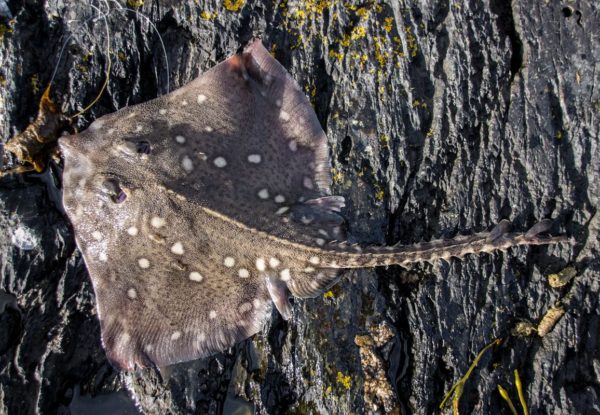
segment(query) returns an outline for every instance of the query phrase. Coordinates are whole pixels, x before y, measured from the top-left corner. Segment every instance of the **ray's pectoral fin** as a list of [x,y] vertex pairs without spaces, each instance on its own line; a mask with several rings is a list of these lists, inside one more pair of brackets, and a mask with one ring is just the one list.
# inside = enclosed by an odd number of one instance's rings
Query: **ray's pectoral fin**
[[340,196],[326,196],[320,198],[312,199],[305,202],[293,205],[290,210],[290,218],[295,222],[300,224],[317,226],[321,225],[325,227],[335,226],[339,226],[345,221],[339,213],[344,206],[344,198]]
[[321,294],[339,281],[340,277],[339,269],[327,268],[315,268],[310,267],[303,270],[296,270],[292,272],[292,275],[288,284],[288,288],[294,297],[303,298],[313,298]]
[[274,276],[266,276],[266,283],[267,289],[270,295],[272,300],[276,307],[279,312],[285,320],[289,320],[292,314],[291,309],[291,305],[289,301],[289,298],[291,295],[286,283],[282,281],[278,278]]
[[310,238],[306,241],[311,245],[323,246],[328,242],[336,240],[341,241],[346,240],[345,220],[339,213],[344,206],[344,198],[340,196],[325,196],[319,198],[311,199],[291,206],[289,214],[290,223],[294,225],[301,231],[304,236]]

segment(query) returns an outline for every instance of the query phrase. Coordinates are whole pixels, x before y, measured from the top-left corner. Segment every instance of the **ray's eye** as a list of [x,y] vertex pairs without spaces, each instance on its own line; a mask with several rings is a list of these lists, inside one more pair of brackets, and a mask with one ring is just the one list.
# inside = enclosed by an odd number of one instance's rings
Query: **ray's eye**
[[127,199],[127,195],[124,191],[120,189],[119,193],[115,194],[117,195],[112,195],[111,198],[113,201],[113,202],[118,204],[122,203]]
[[116,144],[118,150],[122,153],[129,156],[133,156],[136,154],[151,154],[151,147],[150,142],[143,140],[136,142],[126,141]]
[[144,154],[150,154],[151,150],[151,147],[149,142],[145,141],[138,141],[136,145],[136,149],[137,153]]
[[123,203],[127,198],[127,194],[123,190],[120,185],[119,180],[110,178],[112,179],[107,179],[102,182],[102,189],[105,194],[109,195],[112,201],[117,204]]

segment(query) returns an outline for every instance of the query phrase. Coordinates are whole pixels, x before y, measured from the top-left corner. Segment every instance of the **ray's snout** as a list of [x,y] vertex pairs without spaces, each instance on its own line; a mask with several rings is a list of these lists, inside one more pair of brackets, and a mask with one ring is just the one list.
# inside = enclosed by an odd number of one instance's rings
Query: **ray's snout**
[[62,155],[63,155],[64,159],[70,158],[75,155],[73,154],[79,152],[76,145],[77,135],[70,135],[61,137],[58,141],[58,145]]
[[63,182],[66,190],[70,185],[81,183],[82,179],[87,180],[93,172],[91,161],[82,150],[79,142],[80,138],[77,134],[60,138],[58,144],[64,161]]

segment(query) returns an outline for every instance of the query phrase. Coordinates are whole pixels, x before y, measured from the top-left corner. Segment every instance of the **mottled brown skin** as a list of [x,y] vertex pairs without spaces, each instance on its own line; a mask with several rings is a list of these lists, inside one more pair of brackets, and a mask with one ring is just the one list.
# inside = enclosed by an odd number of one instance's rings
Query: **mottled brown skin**
[[505,220],[491,232],[412,246],[358,248],[344,244],[339,211],[343,206],[343,198],[329,195],[331,183],[327,139],[308,101],[283,67],[265,50],[260,41],[253,42],[242,54],[233,56],[185,86],[158,99],[124,109],[96,120],[86,132],[59,140],[65,161],[64,180],[64,202],[94,285],[104,345],[109,358],[118,368],[131,369],[153,365],[162,366],[216,353],[257,332],[270,314],[271,300],[286,319],[290,316],[289,296],[312,297],[337,281],[338,269],[408,264],[526,245],[553,243],[564,239],[539,236],[548,229],[548,222],[542,222],[526,234],[509,234]]

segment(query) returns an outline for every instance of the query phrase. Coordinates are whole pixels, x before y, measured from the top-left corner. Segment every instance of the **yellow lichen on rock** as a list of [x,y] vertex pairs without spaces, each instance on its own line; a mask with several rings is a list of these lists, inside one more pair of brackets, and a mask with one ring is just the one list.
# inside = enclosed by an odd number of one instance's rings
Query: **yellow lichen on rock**
[[331,170],[332,182],[335,184],[341,184],[343,180],[343,173],[339,170],[335,168],[332,168]]
[[406,40],[408,48],[412,57],[416,57],[417,56],[418,48],[417,40],[413,33],[412,34],[412,29],[409,25],[405,27]]
[[364,26],[357,26],[355,27],[354,27],[351,33],[350,38],[353,40],[357,40],[365,37],[367,32]]
[[370,13],[368,9],[364,7],[363,7],[356,9],[356,13],[361,19],[366,20],[370,17],[369,16]]
[[345,55],[341,52],[336,51],[332,49],[329,52],[329,57],[335,59],[339,60],[339,61],[343,60],[344,56]]
[[136,10],[142,7],[144,3],[144,0],[127,0],[127,6],[129,6],[131,8]]
[[200,17],[204,20],[211,21],[215,19],[217,15],[218,14],[210,12],[205,10],[204,10],[200,13]]
[[351,387],[351,379],[349,375],[344,375],[342,372],[338,371],[336,379],[337,383],[342,385],[348,391]]
[[31,86],[33,94],[35,95],[39,92],[40,88],[39,78],[37,74],[33,74],[30,79]]
[[392,31],[394,18],[392,17],[388,17],[384,19],[384,22],[383,29],[388,33]]
[[224,0],[223,4],[227,11],[236,12],[240,10],[243,6],[245,4],[245,0]]
[[328,291],[323,294],[323,298],[327,300],[328,299],[333,299],[334,297],[334,295],[332,291],[330,290]]
[[[2,41],[4,37],[5,34],[12,34],[13,32],[13,30],[11,26],[8,26],[4,24],[0,24],[0,41]],[[11,22],[12,24],[12,21]]]
[[374,196],[376,201],[380,203],[383,202],[383,201],[385,197],[385,192],[379,184],[376,184],[375,187],[375,191]]

